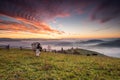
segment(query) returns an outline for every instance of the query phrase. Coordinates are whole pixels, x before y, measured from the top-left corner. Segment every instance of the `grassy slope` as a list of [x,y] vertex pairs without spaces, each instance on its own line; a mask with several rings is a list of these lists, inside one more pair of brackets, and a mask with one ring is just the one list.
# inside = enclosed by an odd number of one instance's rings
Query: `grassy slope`
[[11,51],[0,50],[0,80],[54,80],[52,79],[59,80],[80,80],[120,80],[120,59],[118,58],[114,58],[98,56],[87,56],[67,54],[49,53],[45,53],[43,52],[40,57],[36,57],[33,53],[33,52],[29,50],[25,50],[21,51],[16,49],[9,50]]
[[88,50],[82,49],[75,49],[71,50],[73,49],[67,49],[69,50],[64,50],[63,53],[68,54],[73,54],[84,55],[89,56],[87,55],[92,56],[106,56],[102,54],[97,52]]

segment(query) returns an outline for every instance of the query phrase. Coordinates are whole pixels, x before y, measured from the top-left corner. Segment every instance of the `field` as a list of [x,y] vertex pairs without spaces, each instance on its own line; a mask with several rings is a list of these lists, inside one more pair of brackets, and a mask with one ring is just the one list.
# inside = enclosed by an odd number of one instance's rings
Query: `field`
[[24,50],[14,49],[8,50],[0,49],[0,80],[120,80],[120,58],[114,58],[103,56],[88,56],[82,55],[64,54],[48,52],[42,52],[42,54],[38,57],[36,57],[33,51],[29,50]]

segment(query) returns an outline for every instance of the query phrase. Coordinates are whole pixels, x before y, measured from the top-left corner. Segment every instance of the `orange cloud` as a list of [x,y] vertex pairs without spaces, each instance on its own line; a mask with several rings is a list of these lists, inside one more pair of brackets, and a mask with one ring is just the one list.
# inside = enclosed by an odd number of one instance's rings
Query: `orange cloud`
[[6,21],[2,21],[1,19],[0,23],[1,27],[0,25],[0,30],[15,31],[20,31],[33,33],[46,34],[52,33],[61,34],[64,32],[60,31],[50,28],[52,27],[46,24],[47,23],[40,21],[42,22],[37,22],[31,21],[24,19],[15,17],[17,18],[15,19],[19,22]]
[[46,23],[41,21],[41,22],[28,21],[28,20],[20,18],[17,18],[17,20],[19,20],[23,22],[32,26],[34,26],[34,30],[35,28],[37,32],[38,31],[39,34],[39,31],[50,33],[53,32],[51,33],[56,33],[60,34],[65,33],[63,31],[59,31],[51,28],[52,27],[46,24]]

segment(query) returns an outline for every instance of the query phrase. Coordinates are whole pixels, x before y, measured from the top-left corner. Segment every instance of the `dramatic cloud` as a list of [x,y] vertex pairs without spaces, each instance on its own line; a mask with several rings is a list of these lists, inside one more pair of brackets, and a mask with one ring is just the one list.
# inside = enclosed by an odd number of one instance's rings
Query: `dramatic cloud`
[[90,17],[94,20],[98,20],[97,19],[101,21],[103,23],[109,21],[113,19],[118,18],[120,19],[120,0],[100,0],[98,4],[97,2],[97,6],[96,6],[94,11],[93,12],[92,16]]
[[[48,24],[47,26],[47,21],[52,21],[56,18],[62,18],[71,16],[75,14],[79,14],[79,15],[83,14],[89,9],[88,16],[91,15],[92,20],[100,20],[102,23],[105,22],[109,21],[116,18],[120,18],[120,1],[118,0],[0,0],[0,14],[3,15],[9,16],[19,21],[17,22],[10,22],[10,20],[8,21],[0,20],[0,30],[11,30],[22,31],[26,31],[36,33],[40,33],[45,32],[49,33],[52,32],[60,34],[64,32],[52,29]],[[18,23],[19,22],[21,23]]]
[[63,17],[70,16],[71,13],[69,12],[74,12],[79,10],[87,6],[89,2],[86,2],[86,0],[34,0],[36,1],[32,0],[1,0],[0,3],[0,13],[3,14],[8,15],[13,17],[17,17],[24,18],[28,20],[37,21],[42,21],[53,18],[58,17]]
[[44,23],[40,23],[34,22],[31,23],[25,20],[22,20],[22,23],[20,20],[19,22],[7,21],[4,20],[3,22],[1,19],[0,24],[0,30],[13,31],[18,31],[29,32],[36,33],[45,34],[49,34],[51,32],[59,34],[64,33],[53,29],[48,25]]
[[[69,17],[72,13],[73,12],[77,11],[83,8],[83,4],[84,5],[86,4],[85,1],[81,0],[0,0],[0,14],[4,15],[9,16],[16,19],[17,20],[18,20],[22,23],[18,23],[7,21],[8,22],[1,21],[0,24],[1,22],[0,30],[8,30],[27,31],[36,33],[40,33],[44,31],[45,32],[46,30],[47,34],[49,32],[56,33],[60,34],[64,32],[62,31],[60,31],[52,29],[46,22],[50,20],[58,17],[60,18]],[[82,8],[78,8],[81,6]],[[82,1],[82,3],[80,2]]]
[[[0,0],[0,13],[3,14],[8,15],[13,17],[17,17],[24,18],[28,20],[39,21],[41,21],[57,17],[64,17],[69,16],[74,13],[78,12],[79,13],[83,13],[86,8],[88,8],[93,5],[93,7],[95,7],[96,8],[93,13],[93,17],[96,18],[97,18],[97,14],[98,16],[99,14],[103,16],[104,17],[105,17],[105,22],[108,17],[110,20],[110,16],[112,18],[116,17],[114,15],[115,13],[117,17],[118,16],[120,15],[120,1],[118,0]],[[104,16],[108,16],[106,17]]]

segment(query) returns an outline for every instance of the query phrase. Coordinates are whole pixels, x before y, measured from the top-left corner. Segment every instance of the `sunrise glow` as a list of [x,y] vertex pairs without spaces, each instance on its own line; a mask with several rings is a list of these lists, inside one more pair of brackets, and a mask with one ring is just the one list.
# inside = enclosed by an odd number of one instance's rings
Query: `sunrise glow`
[[[0,3],[0,38],[37,38],[52,39],[71,38],[120,38],[120,17],[116,17],[119,16],[120,16],[120,7],[117,1],[118,0],[111,0],[110,3],[109,0],[83,0],[56,0],[50,0],[52,1],[47,0],[43,0],[39,1],[39,0],[34,1],[30,0],[31,1],[25,0],[26,1],[18,0],[12,0],[8,1],[4,0],[1,0]],[[104,4],[108,2],[110,4]],[[111,8],[112,6],[112,10]]]

